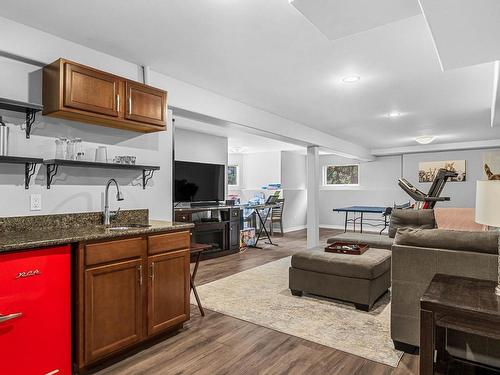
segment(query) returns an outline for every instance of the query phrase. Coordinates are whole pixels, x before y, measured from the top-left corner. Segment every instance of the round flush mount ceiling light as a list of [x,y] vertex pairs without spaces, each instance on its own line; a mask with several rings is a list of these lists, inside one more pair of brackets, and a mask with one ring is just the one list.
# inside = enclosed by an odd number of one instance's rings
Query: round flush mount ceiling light
[[242,147],[234,146],[236,147],[231,147],[230,149],[230,153],[241,153],[245,151],[246,149],[246,147]]
[[394,111],[387,114],[389,115],[386,115],[390,118],[396,118],[401,116],[401,113],[399,112]]
[[420,136],[415,138],[416,142],[417,142],[420,144],[429,144],[435,140],[437,138],[434,136]]
[[355,75],[351,75],[353,76],[346,76],[342,78],[342,82],[347,83],[354,83],[358,82],[361,78],[362,77]]

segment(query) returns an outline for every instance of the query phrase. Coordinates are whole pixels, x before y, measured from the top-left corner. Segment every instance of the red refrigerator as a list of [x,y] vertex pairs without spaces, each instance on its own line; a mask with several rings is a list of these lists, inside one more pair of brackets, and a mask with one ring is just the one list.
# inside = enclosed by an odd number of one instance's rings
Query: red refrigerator
[[50,248],[4,254],[0,254],[0,375],[54,375],[71,375],[71,294],[70,249],[69,245]]

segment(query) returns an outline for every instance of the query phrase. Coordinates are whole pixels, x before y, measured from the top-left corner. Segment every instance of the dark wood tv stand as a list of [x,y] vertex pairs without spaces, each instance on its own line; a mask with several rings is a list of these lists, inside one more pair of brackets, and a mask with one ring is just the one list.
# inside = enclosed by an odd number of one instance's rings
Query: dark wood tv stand
[[[224,206],[200,206],[196,207],[182,207],[174,209],[174,220],[177,222],[187,222],[194,223],[195,227],[192,230],[192,243],[205,243],[214,244],[213,249],[202,252],[201,259],[206,259],[218,257],[239,252],[240,248],[241,212],[240,207]],[[202,221],[201,218],[208,215],[209,212],[214,221]]]

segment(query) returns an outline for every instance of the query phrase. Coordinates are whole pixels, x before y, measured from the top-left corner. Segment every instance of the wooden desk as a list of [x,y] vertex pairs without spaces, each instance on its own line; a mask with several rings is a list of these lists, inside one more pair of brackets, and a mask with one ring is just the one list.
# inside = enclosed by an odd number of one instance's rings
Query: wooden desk
[[435,367],[434,362],[434,352],[436,351],[438,361],[446,358],[446,329],[448,328],[459,331],[496,339],[500,339],[500,297],[495,295],[496,283],[492,281],[437,274],[431,282],[420,302],[421,309],[420,318],[420,375],[427,375],[434,374]]

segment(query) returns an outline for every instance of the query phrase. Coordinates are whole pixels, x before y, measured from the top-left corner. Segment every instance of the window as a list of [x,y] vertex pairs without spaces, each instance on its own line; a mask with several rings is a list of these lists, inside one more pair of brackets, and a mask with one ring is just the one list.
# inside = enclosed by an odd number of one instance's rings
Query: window
[[233,186],[239,186],[239,166],[237,165],[228,165],[227,170],[227,177],[228,185]]
[[359,185],[359,165],[344,165],[343,166],[329,165],[325,166],[323,172],[323,185],[328,186],[338,186],[355,185]]

